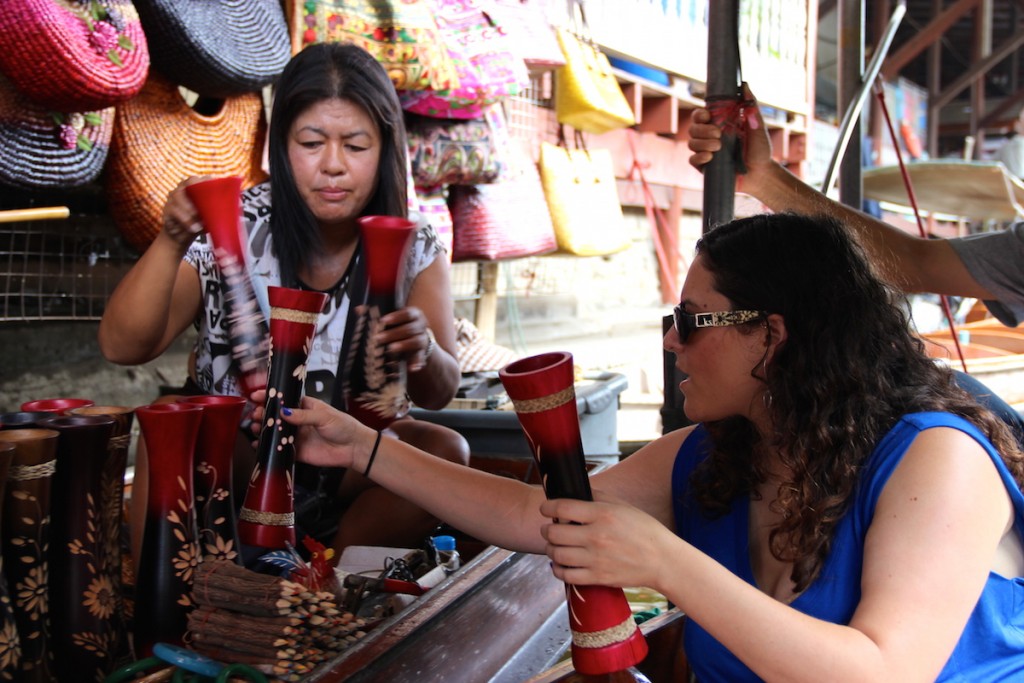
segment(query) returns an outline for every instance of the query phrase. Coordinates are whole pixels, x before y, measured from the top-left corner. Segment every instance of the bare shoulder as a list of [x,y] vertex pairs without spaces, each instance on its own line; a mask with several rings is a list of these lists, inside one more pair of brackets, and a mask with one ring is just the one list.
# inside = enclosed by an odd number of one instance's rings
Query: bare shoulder
[[[980,513],[979,507],[995,506],[988,512],[1008,513],[1009,499],[998,469],[983,445],[963,431],[949,427],[934,427],[923,431],[916,437],[892,475],[879,504],[900,504],[903,500],[930,503],[952,514],[965,511],[960,508],[972,508],[973,513]],[[989,501],[981,506],[980,499]]]

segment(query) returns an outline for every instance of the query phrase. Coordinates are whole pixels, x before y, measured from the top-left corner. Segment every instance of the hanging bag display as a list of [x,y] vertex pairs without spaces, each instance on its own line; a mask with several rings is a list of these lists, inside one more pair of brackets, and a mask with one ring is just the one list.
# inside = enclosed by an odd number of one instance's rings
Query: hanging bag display
[[229,97],[241,93],[258,91],[275,81],[291,57],[291,47],[287,21],[279,0],[134,0],[148,39],[152,66],[169,79],[199,94],[212,97]]
[[582,140],[582,135],[576,132],[576,149],[569,149],[562,134],[559,146],[542,141],[540,155],[540,170],[545,196],[557,237],[559,252],[582,256],[610,255],[628,248],[631,243],[619,201],[611,154],[608,149],[587,149]]
[[553,27],[547,12],[546,4],[540,0],[490,0],[487,11],[508,35],[515,51],[529,68],[550,69],[564,66],[566,62]]
[[416,186],[413,193],[415,210],[421,214],[436,232],[441,243],[444,247],[448,262],[451,263],[453,251],[453,230],[452,217],[449,208],[445,186],[439,185],[431,187]]
[[16,88],[38,104],[56,111],[91,111],[105,108],[134,97],[145,83],[150,61],[146,38],[134,6],[130,0],[90,0],[83,2],[68,0],[3,0],[0,16],[0,69]]
[[524,60],[519,57],[507,35],[488,13],[483,10],[478,0],[426,0],[432,7],[443,42],[454,64],[458,79],[458,85],[445,89],[428,89],[416,91],[400,91],[399,96],[405,110],[422,115],[443,118],[478,118],[483,115],[485,106],[498,102],[501,98],[520,94],[530,83]]
[[573,4],[575,21],[572,28],[561,27],[557,29],[557,36],[567,64],[556,71],[554,105],[558,122],[588,133],[602,133],[634,125],[636,121],[633,112],[614,75],[608,58],[598,47],[591,36],[579,0],[575,0]]
[[398,90],[446,89],[458,86],[458,78],[451,60],[445,48],[430,6],[425,0],[288,0],[292,50],[295,54],[307,45],[320,42],[340,42],[358,45],[374,56],[383,66]]
[[114,127],[106,184],[109,207],[118,229],[127,242],[140,252],[144,252],[161,228],[162,207],[169,193],[186,177],[205,175],[218,176],[237,175],[244,179],[243,188],[267,179],[260,165],[265,126],[262,96],[258,93],[249,93],[219,101],[209,102],[210,110],[198,111],[188,105],[176,85],[154,72],[138,97],[119,107]]
[[0,184],[29,189],[72,188],[86,184],[96,179],[102,170],[108,155],[115,113],[114,107],[88,112],[67,113],[51,111],[31,101],[0,75],[0,151]]
[[426,187],[451,184],[480,184],[494,182],[498,177],[500,170],[499,154],[491,126],[486,118],[465,120],[437,119],[409,114],[406,118],[407,137],[413,177],[416,185]]
[[553,252],[557,247],[555,233],[537,167],[525,151],[515,147],[506,172],[493,184],[472,186],[454,185],[449,188],[449,207],[452,215],[454,239],[453,250],[453,261],[488,261],[519,258]]

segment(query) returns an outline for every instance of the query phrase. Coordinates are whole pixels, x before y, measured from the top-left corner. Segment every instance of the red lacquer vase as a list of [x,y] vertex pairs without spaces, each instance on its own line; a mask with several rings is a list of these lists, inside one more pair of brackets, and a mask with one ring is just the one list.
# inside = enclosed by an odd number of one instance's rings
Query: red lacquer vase
[[363,423],[377,429],[382,429],[407,412],[409,407],[406,391],[406,363],[388,353],[374,340],[381,327],[380,318],[404,306],[404,296],[400,293],[399,282],[403,279],[410,239],[415,230],[415,224],[407,219],[388,216],[369,216],[358,219],[361,241],[361,257],[366,260],[367,298],[362,314],[357,316],[343,377],[337,379],[343,382],[346,410]]
[[85,406],[93,405],[94,401],[82,398],[50,398],[48,399],[41,399],[24,402],[20,407],[21,411],[28,412],[45,412],[63,414],[72,409]]
[[[498,373],[504,387],[511,399],[540,472],[547,497],[592,500],[582,443],[574,385],[573,357],[569,353],[558,352],[537,355],[513,362]],[[624,670],[642,661],[648,650],[647,643],[636,624],[624,592],[619,588],[596,586],[577,586],[566,584],[572,639],[572,661],[577,672],[588,675],[601,675]]]
[[21,648],[19,672],[14,680],[30,683],[51,683],[54,677],[50,633],[49,596],[49,563],[48,554],[51,532],[50,524],[52,479],[56,468],[56,456],[59,433],[50,429],[28,428],[0,431],[0,443],[14,443],[15,450],[9,470],[2,515],[3,568],[15,615]]
[[154,643],[163,642],[181,645],[187,628],[187,616],[193,605],[191,594],[194,572],[199,560],[193,494],[193,456],[203,408],[179,402],[138,407],[135,412],[148,450],[149,477],[144,529],[136,582],[133,633],[133,648],[137,660],[151,656]]
[[108,446],[116,422],[109,416],[55,415],[38,423],[41,428],[54,430],[59,433],[56,468],[52,482],[49,601],[51,620],[51,639],[57,680],[64,682],[91,681],[102,682],[113,669],[120,639],[120,616],[114,612],[117,605],[113,580],[108,572],[111,562],[106,556],[106,545],[103,536],[103,474],[109,454]]
[[235,506],[232,491],[233,459],[236,440],[247,399],[241,397],[220,395],[182,397],[178,402],[201,406],[203,411],[195,449],[194,468],[194,494],[200,554],[204,561],[222,559],[241,563]]
[[[21,656],[21,649],[14,610],[3,569],[3,557],[0,553],[0,680],[13,681],[18,679]],[[0,442],[0,500],[2,500],[10,465],[14,456],[16,448],[14,444],[9,442]],[[0,508],[0,528],[2,528],[2,508]]]
[[268,356],[266,323],[253,289],[242,245],[241,208],[240,196],[242,183],[241,177],[226,177],[207,180],[188,185],[184,190],[194,205],[214,247],[214,256],[221,273],[221,306],[231,343],[233,362],[239,378],[241,394],[247,397],[251,392],[264,386],[267,378]]
[[280,419],[280,408],[298,406],[303,394],[307,361],[318,318],[327,300],[326,293],[271,286],[268,290],[271,312],[270,326],[271,354],[264,418],[260,433],[256,464],[250,478],[243,506],[239,512],[238,531],[240,541],[246,545],[269,549],[279,549],[295,544],[294,509],[295,427]]
[[129,655],[128,631],[134,603],[126,593],[126,587],[134,585],[134,567],[127,549],[129,534],[125,517],[125,477],[134,421],[134,409],[128,406],[110,405],[91,405],[68,410],[68,415],[105,416],[114,420],[114,427],[108,445],[108,451],[100,476],[100,534],[103,549],[99,571],[110,579],[114,596],[114,613],[111,618],[118,641],[114,647],[116,662]]

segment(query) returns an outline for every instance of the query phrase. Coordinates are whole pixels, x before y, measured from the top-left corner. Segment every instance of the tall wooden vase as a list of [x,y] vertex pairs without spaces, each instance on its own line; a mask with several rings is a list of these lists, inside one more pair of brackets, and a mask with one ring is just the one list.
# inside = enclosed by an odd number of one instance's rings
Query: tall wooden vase
[[367,300],[362,315],[357,316],[344,374],[338,380],[344,382],[346,410],[366,425],[381,430],[410,409],[406,395],[406,367],[404,362],[388,353],[376,341],[376,335],[381,329],[381,317],[404,306],[404,298],[400,292],[399,282],[403,279],[410,239],[415,230],[415,224],[405,219],[387,216],[368,216],[359,219],[361,257],[365,259],[367,278]]
[[39,427],[59,432],[55,471],[52,482],[49,603],[51,618],[51,641],[57,680],[68,683],[83,681],[102,682],[113,669],[121,636],[121,621],[116,609],[118,603],[104,536],[103,475],[110,453],[108,448],[115,424],[114,418],[98,415],[57,415],[39,422]]
[[[14,609],[3,570],[3,557],[0,553],[0,681],[14,681],[19,679],[21,648]],[[6,488],[10,465],[15,454],[16,447],[14,443],[0,441],[0,500]],[[2,528],[2,507],[0,507],[0,528]]]
[[56,457],[59,432],[50,429],[29,428],[0,431],[0,443],[9,442],[16,446],[9,470],[2,514],[2,546],[4,573],[12,600],[21,648],[19,673],[15,680],[30,683],[50,683],[54,677],[50,637],[48,552],[51,532],[50,523],[52,478],[56,468]]
[[189,612],[194,605],[191,594],[194,572],[199,561],[193,493],[193,462],[195,446],[203,410],[200,406],[177,403],[140,406],[135,412],[148,450],[149,476],[145,522],[136,583],[133,634],[133,647],[136,658],[141,659],[151,656],[153,647],[158,641],[182,645]]
[[114,613],[111,618],[117,640],[113,648],[116,660],[123,660],[130,655],[128,637],[134,603],[127,594],[127,587],[134,586],[134,567],[127,549],[129,533],[125,516],[125,478],[134,420],[134,409],[128,406],[108,405],[94,405],[70,409],[68,415],[99,416],[111,417],[115,422],[108,446],[108,452],[100,474],[100,537],[103,548],[99,571],[110,579],[114,598]]
[[215,259],[221,272],[221,307],[224,312],[232,350],[232,360],[237,370],[242,395],[247,397],[251,392],[264,386],[267,378],[268,356],[266,323],[255,295],[249,274],[242,245],[241,226],[241,201],[240,197],[242,181],[241,177],[226,177],[206,180],[188,185],[185,190],[194,205],[204,226],[212,241]]
[[[513,404],[542,477],[545,493],[548,498],[592,499],[583,450],[574,385],[573,356],[567,352],[541,354],[515,361],[500,371],[499,376]],[[646,641],[637,626],[624,593],[620,588],[566,585],[572,639],[572,660],[577,672],[588,675],[602,675],[624,670],[642,661],[648,650]]]
[[232,490],[234,449],[242,416],[247,400],[242,397],[219,395],[181,397],[178,402],[201,406],[203,411],[195,450],[194,469],[194,492],[200,554],[204,561],[222,559],[241,563],[235,506]]
[[269,549],[279,549],[295,544],[294,507],[295,427],[280,419],[280,408],[297,406],[302,398],[306,373],[305,369],[318,318],[327,300],[326,293],[271,286],[268,292],[271,308],[270,330],[271,354],[264,418],[260,433],[257,459],[239,515],[238,530],[240,541],[245,545]]

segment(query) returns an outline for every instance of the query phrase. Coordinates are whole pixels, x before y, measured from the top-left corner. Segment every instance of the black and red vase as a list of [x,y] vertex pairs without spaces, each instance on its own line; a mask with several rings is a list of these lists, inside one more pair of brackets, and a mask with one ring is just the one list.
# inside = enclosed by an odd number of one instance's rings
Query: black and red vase
[[383,429],[410,409],[406,393],[406,363],[389,353],[375,340],[382,327],[380,321],[383,316],[404,306],[405,302],[399,284],[404,277],[404,270],[411,238],[416,224],[406,219],[388,216],[368,216],[358,219],[361,241],[361,258],[365,259],[367,279],[367,299],[361,314],[357,316],[343,376],[338,380],[343,382],[346,410],[363,423],[376,429]]
[[160,641],[182,646],[187,626],[187,616],[193,607],[192,588],[194,573],[200,559],[196,538],[193,484],[194,451],[203,409],[199,406],[180,403],[168,403],[138,407],[135,412],[148,450],[149,473],[145,521],[136,580],[133,631],[133,646],[135,657],[141,659],[151,656],[153,646]]
[[[544,353],[516,361],[499,371],[499,377],[513,404],[539,470],[547,498],[592,499],[582,443],[574,383],[573,356],[567,352]],[[578,586],[566,584],[572,642],[572,661],[577,672],[588,675],[602,675],[625,670],[641,662],[648,652],[647,643],[635,622],[628,602],[622,589],[602,586]]]
[[282,549],[296,544],[294,510],[295,428],[280,418],[280,408],[297,406],[302,398],[309,352],[319,316],[327,301],[327,293],[272,286],[268,288],[271,311],[270,328],[271,350],[264,418],[260,433],[256,462],[239,515],[238,528],[239,539],[244,545],[267,549]]

